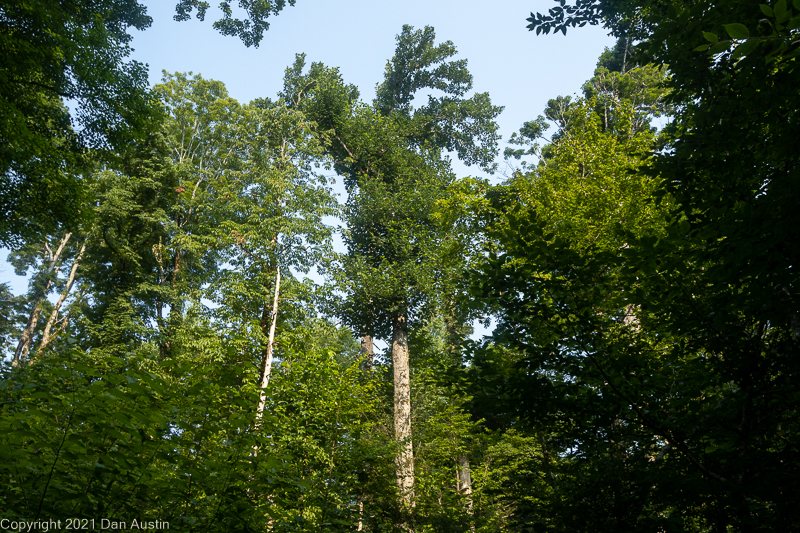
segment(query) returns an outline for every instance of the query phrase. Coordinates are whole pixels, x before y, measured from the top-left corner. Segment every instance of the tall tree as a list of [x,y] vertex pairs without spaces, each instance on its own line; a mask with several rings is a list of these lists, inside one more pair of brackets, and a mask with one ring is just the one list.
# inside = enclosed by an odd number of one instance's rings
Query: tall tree
[[[487,380],[484,390],[476,386],[476,414],[487,417],[493,429],[523,431],[520,438],[507,436],[511,463],[517,462],[513,448],[534,449],[539,457],[520,468],[536,468],[547,473],[546,482],[529,481],[538,503],[515,497],[510,522],[519,528],[527,521],[564,530],[615,530],[650,526],[653,517],[642,496],[626,486],[644,482],[641,467],[647,463],[647,448],[657,440],[658,431],[632,416],[628,403],[640,404],[644,391],[630,376],[656,376],[663,368],[656,354],[662,339],[641,325],[642,310],[625,301],[640,285],[624,275],[614,257],[625,252],[636,237],[661,235],[668,204],[655,205],[654,197],[659,181],[642,170],[650,153],[659,148],[660,135],[649,126],[650,120],[665,107],[657,98],[642,106],[642,95],[663,95],[663,74],[653,67],[639,67],[630,59],[627,72],[609,70],[606,65],[621,69],[624,62],[610,62],[608,50],[601,57],[595,76],[583,86],[589,98],[560,98],[549,101],[544,117],[527,123],[513,141],[529,148],[507,151],[507,157],[538,156],[538,162],[515,173],[509,182],[492,190],[487,199],[498,216],[488,226],[490,253],[478,292],[499,320],[492,339],[476,352],[471,372],[476,380]],[[490,414],[479,406],[491,396],[511,393],[508,405]],[[591,509],[577,497],[557,497],[564,490],[601,503]],[[549,140],[543,135],[550,119],[558,129]]]
[[[88,214],[88,189],[84,175],[92,171],[92,161],[105,160],[109,153],[122,150],[136,138],[143,136],[159,112],[148,92],[146,65],[128,59],[132,37],[128,29],[145,30],[153,21],[138,0],[92,0],[83,2],[34,0],[29,2],[4,2],[0,15],[0,138],[0,245],[17,245],[26,239],[43,240],[44,236],[58,231],[60,224],[67,224],[70,231]],[[239,36],[246,46],[257,46],[268,27],[267,16],[281,12],[286,3],[242,0],[238,3],[248,12],[245,21],[232,17],[231,1],[222,2],[223,18],[213,24],[222,34]],[[175,20],[187,20],[196,7],[199,19],[204,18],[209,3],[195,0],[177,0]]]
[[[144,64],[125,60],[130,50],[128,28],[146,29],[152,21],[143,7],[133,0],[118,2],[102,0],[85,5],[68,2],[6,2],[0,15],[0,117],[0,243],[6,246],[27,237],[39,237],[56,231],[59,223],[74,222],[87,215],[86,191],[80,176],[88,170],[84,150],[120,147],[140,132],[154,112],[147,99],[147,78]],[[76,110],[72,115],[65,104],[68,100],[74,103]]]
[[[371,106],[356,103],[357,92],[343,83],[337,71],[314,63],[306,76],[302,74],[304,58],[299,56],[283,93],[287,100],[308,113],[330,140],[329,150],[350,192],[347,210],[349,255],[346,262],[348,302],[345,314],[349,323],[363,336],[391,338],[395,402],[395,437],[400,446],[397,462],[397,482],[401,500],[406,509],[412,505],[414,476],[410,405],[409,324],[419,319],[432,296],[436,273],[435,262],[437,242],[441,241],[431,217],[437,200],[442,198],[451,179],[448,163],[442,156],[443,149],[453,151],[465,162],[491,168],[497,141],[495,118],[502,108],[493,106],[485,92],[465,98],[473,83],[464,60],[450,61],[456,50],[450,41],[436,46],[433,28],[418,30],[406,25],[397,37],[397,48]],[[426,105],[414,106],[414,98],[423,90],[441,91],[443,96],[429,96]]]
[[[261,98],[246,106],[247,124],[236,136],[246,145],[241,166],[225,175],[225,184],[215,193],[224,203],[218,216],[221,220],[215,231],[216,239],[226,247],[224,257],[229,266],[216,276],[209,296],[224,307],[220,317],[239,331],[231,338],[238,351],[248,352],[257,345],[260,361],[258,381],[262,390],[259,405],[259,417],[266,403],[266,389],[271,373],[280,300],[312,301],[314,297],[308,286],[296,278],[314,268],[322,275],[333,257],[331,245],[332,228],[324,222],[325,217],[337,215],[339,208],[323,176],[314,171],[314,165],[323,163],[324,151],[318,136],[302,111],[288,108],[282,99],[275,103]],[[260,315],[257,332],[248,331],[253,323],[253,314]]]
[[223,253],[215,228],[223,219],[226,199],[225,195],[237,194],[242,183],[232,176],[246,164],[248,145],[246,133],[249,127],[247,111],[235,100],[229,96],[223,82],[178,73],[171,75],[165,73],[163,83],[155,87],[169,115],[164,124],[164,139],[179,180],[176,201],[170,206],[169,239],[160,244],[157,257],[161,298],[157,304],[157,319],[162,335],[162,351],[166,354],[170,351],[174,335],[179,328],[187,305],[197,301],[201,287],[210,282]]
[[[659,486],[681,480],[681,495],[672,502],[674,513],[687,523],[693,520],[716,531],[753,531],[797,528],[797,508],[787,495],[797,491],[795,474],[785,466],[795,464],[797,395],[789,383],[796,378],[797,250],[785,244],[797,240],[797,191],[798,125],[796,112],[798,73],[796,66],[797,8],[782,0],[769,5],[745,1],[720,4],[667,2],[601,1],[555,6],[550,13],[531,16],[531,29],[547,32],[587,23],[603,23],[617,35],[633,38],[634,57],[670,68],[669,101],[677,107],[667,149],[653,156],[652,173],[660,177],[662,190],[655,194],[675,202],[663,233],[628,238],[629,247],[615,259],[630,287],[623,301],[640,308],[641,328],[662,341],[630,351],[641,355],[609,373],[605,381],[637,421],[657,436],[652,472],[663,476]],[[626,366],[650,359],[644,354],[659,354],[664,366],[649,369],[647,381],[629,390],[635,379],[625,377]],[[625,352],[630,348],[600,346],[596,332],[573,333],[589,354]],[[589,270],[574,268],[572,274],[600,273],[598,263]],[[630,420],[622,428],[634,429]]]

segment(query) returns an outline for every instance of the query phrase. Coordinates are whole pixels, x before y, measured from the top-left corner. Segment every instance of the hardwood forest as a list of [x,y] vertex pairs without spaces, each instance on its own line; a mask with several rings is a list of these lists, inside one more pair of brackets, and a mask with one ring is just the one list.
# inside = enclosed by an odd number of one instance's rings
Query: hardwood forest
[[[161,83],[149,88],[146,67],[129,59],[130,28],[145,30],[152,21],[138,0],[4,1],[0,4],[0,241],[17,273],[33,272],[27,295],[17,296],[0,284],[0,332],[5,360],[0,369],[0,517],[3,529],[77,519],[100,532],[103,524],[148,524],[151,530],[198,532],[412,532],[717,533],[800,532],[800,0],[559,0],[527,19],[532,41],[600,24],[617,39],[575,97],[553,95],[541,117],[525,117],[502,155],[496,120],[503,107],[474,90],[467,59],[430,27],[399,26],[395,49],[371,102],[335,68],[300,55],[286,68],[282,91],[243,104],[230,97],[223,82],[185,73],[165,73]],[[255,47],[287,3],[283,0],[226,0],[215,30]],[[491,172],[502,156],[515,170],[498,182],[456,174],[454,159]],[[179,0],[176,19],[206,18],[207,2]],[[492,319],[492,336],[473,340],[473,324]],[[347,199],[341,204],[330,187],[332,173],[345,183]],[[335,219],[344,221],[344,251],[333,248]]]

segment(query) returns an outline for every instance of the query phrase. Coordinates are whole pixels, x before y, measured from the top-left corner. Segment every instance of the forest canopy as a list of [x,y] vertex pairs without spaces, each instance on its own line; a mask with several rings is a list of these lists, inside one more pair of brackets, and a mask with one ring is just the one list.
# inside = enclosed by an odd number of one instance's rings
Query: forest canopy
[[[800,2],[601,0],[558,1],[527,19],[531,40],[601,24],[617,41],[599,55],[593,75],[571,95],[554,95],[538,117],[522,117],[502,156],[511,172],[492,180],[463,175],[454,161],[492,173],[500,165],[499,102],[477,90],[467,59],[430,27],[401,26],[373,100],[367,101],[339,69],[299,54],[286,69],[279,93],[240,103],[222,82],[186,72],[166,73],[150,88],[145,66],[129,59],[130,28],[145,29],[152,21],[138,2],[84,2],[5,2],[0,9],[0,242],[10,247],[9,261],[19,274],[33,272],[24,296],[0,283],[0,333],[4,355],[0,381],[0,519],[12,523],[83,518],[89,530],[101,530],[101,519],[174,531],[659,532],[721,533],[800,530],[797,382],[800,378],[800,281],[797,276],[800,218],[800,71]],[[255,47],[287,2],[224,2],[215,30]],[[175,19],[205,18],[208,3],[180,0]],[[493,320],[495,329],[480,341],[472,338],[475,322]],[[344,202],[332,190],[336,178],[347,187]],[[334,220],[344,226],[339,248]]]

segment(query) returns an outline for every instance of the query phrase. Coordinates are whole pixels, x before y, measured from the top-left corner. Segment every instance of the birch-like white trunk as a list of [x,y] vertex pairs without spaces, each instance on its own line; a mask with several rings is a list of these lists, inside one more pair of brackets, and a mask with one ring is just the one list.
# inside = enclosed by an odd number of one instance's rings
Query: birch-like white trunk
[[457,459],[458,466],[457,467],[457,489],[460,494],[466,496],[468,509],[471,513],[473,507],[472,496],[471,498],[472,490],[472,485],[470,467],[468,458],[464,455],[460,455]]
[[65,246],[69,240],[72,234],[68,232],[62,239],[55,253],[52,252],[46,243],[45,246],[49,256],[50,263],[47,270],[48,280],[43,290],[35,296],[32,305],[31,315],[22,333],[12,361],[12,366],[17,366],[26,359],[28,354],[38,320],[42,310],[42,303],[48,292],[52,284],[51,276],[57,267],[60,256]]
[[275,290],[272,311],[270,317],[270,322],[268,338],[268,342],[263,354],[260,370],[259,382],[260,390],[260,395],[256,418],[256,426],[258,426],[262,418],[266,402],[266,391],[269,381],[273,356],[273,348],[278,308],[281,276],[279,267],[276,272]]
[[408,342],[408,329],[406,316],[399,316],[393,322],[393,329],[392,352],[394,375],[394,425],[395,439],[401,445],[396,461],[396,482],[399,490],[401,506],[410,509],[414,504],[414,467],[412,437],[411,412],[410,372]]
[[357,497],[358,506],[359,518],[356,531],[363,531],[364,529],[363,519],[364,515],[364,500],[362,496]]
[[52,328],[56,322],[60,309],[70,292],[74,283],[77,271],[86,248],[86,241],[84,241],[75,259],[66,284],[62,292],[49,317],[44,330],[41,343],[38,350],[40,354],[52,341],[53,337],[51,334]]

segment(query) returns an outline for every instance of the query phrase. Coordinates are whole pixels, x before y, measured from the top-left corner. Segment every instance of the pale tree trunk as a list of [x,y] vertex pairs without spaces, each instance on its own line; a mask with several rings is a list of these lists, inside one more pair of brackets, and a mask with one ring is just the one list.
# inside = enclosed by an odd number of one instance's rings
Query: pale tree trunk
[[407,509],[414,506],[414,467],[411,424],[411,405],[410,372],[408,342],[408,328],[406,316],[398,316],[393,322],[392,354],[394,374],[394,426],[395,438],[400,444],[400,449],[396,462],[396,480],[400,495],[400,504]]
[[457,459],[458,466],[457,473],[457,490],[460,494],[465,496],[467,500],[467,505],[470,512],[472,512],[473,504],[471,494],[472,496],[472,485],[469,461],[465,455],[460,455]]
[[[625,308],[625,313],[623,319],[623,325],[638,330],[640,326],[639,318],[636,316],[637,306],[631,303],[628,303]],[[624,62],[627,56],[628,42],[626,38],[626,43],[625,54],[623,60]],[[629,245],[625,242],[622,246],[622,249],[628,249]],[[623,72],[624,70],[624,63],[623,65]]]
[[73,285],[79,265],[86,248],[86,241],[84,241],[75,259],[66,284],[46,324],[39,349],[39,353],[46,348],[53,339],[51,335],[52,328],[57,320],[58,314],[63,303],[69,294]]
[[[273,354],[273,348],[278,308],[281,276],[279,267],[276,271],[275,289],[272,310],[269,319],[269,329],[267,346],[263,352],[259,378],[260,395],[256,418],[256,426],[260,425],[266,402],[266,389],[268,385],[270,376]],[[266,325],[262,316],[262,328]]]
[[368,372],[372,370],[374,363],[374,341],[372,335],[365,335],[361,337],[361,343],[360,352],[363,359],[363,368]]
[[357,527],[357,531],[363,531],[364,529],[363,519],[364,511],[364,499],[362,495],[357,498],[358,505],[359,519]]
[[[266,403],[266,389],[268,385],[270,376],[273,354],[273,348],[277,317],[279,299],[280,283],[281,279],[279,266],[276,270],[276,276],[274,296],[272,311],[269,317],[269,329],[267,345],[262,353],[262,360],[259,375],[259,379],[260,393],[256,416],[255,429],[259,429]],[[262,312],[261,325],[262,331],[266,327],[267,319]],[[253,457],[257,457],[258,453],[258,445],[253,447]],[[273,527],[271,518],[268,522],[269,531]],[[266,500],[272,501],[271,494]],[[251,489],[247,488],[248,494]]]
[[639,328],[639,321],[636,313],[637,307],[633,304],[628,304],[625,309],[625,315],[623,319],[623,324],[626,326],[630,326],[638,330]]
[[30,348],[37,323],[42,310],[42,301],[46,296],[53,281],[49,278],[56,269],[59,259],[64,247],[69,240],[72,234],[68,232],[61,241],[55,253],[50,250],[49,246],[45,243],[45,247],[48,253],[50,262],[47,272],[48,280],[43,290],[38,294],[34,298],[30,317],[23,331],[13,357],[12,366],[17,366],[26,359],[28,353]]

